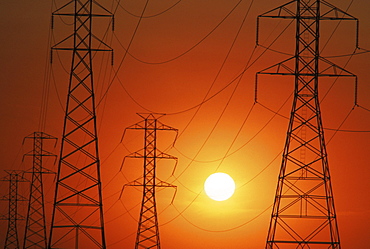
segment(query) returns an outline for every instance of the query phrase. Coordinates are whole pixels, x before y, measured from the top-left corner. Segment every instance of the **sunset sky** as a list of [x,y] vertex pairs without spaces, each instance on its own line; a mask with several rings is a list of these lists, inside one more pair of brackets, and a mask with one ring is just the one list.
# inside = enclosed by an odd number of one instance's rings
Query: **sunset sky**
[[[294,51],[294,25],[288,20],[267,19],[261,20],[259,42],[262,46],[256,46],[256,16],[287,2],[283,0],[149,0],[141,19],[146,0],[104,1],[99,2],[115,14],[115,31],[111,31],[108,20],[97,20],[96,34],[114,49],[112,66],[110,52],[95,55],[94,66],[98,126],[107,247],[113,249],[134,247],[142,195],[140,188],[126,187],[119,200],[123,185],[142,176],[142,162],[138,159],[127,159],[121,169],[123,157],[142,148],[144,139],[142,132],[129,130],[122,139],[125,128],[142,120],[136,113],[165,113],[159,121],[179,130],[175,147],[170,147],[177,134],[163,131],[158,133],[158,148],[178,158],[178,163],[173,176],[174,161],[159,161],[156,174],[161,179],[177,186],[177,192],[173,203],[173,189],[164,189],[157,192],[157,205],[162,248],[264,249],[292,101],[293,77],[260,76],[258,84],[258,103],[254,103],[256,73],[289,57]],[[0,28],[1,32],[0,67],[0,178],[7,176],[3,170],[27,170],[33,165],[30,158],[22,159],[24,154],[32,150],[32,143],[29,139],[22,145],[24,137],[40,129],[40,110],[42,106],[43,89],[48,88],[45,132],[56,137],[61,137],[70,63],[70,52],[53,52],[53,64],[50,64],[50,47],[70,34],[72,19],[56,19],[54,30],[50,29],[51,11],[65,2],[61,0],[45,1],[4,0],[0,2]],[[322,21],[321,45],[322,55],[358,76],[358,106],[354,106],[355,86],[353,80],[329,78],[321,81],[320,90],[321,107],[341,243],[343,249],[370,248],[370,197],[369,165],[370,127],[370,54],[355,48],[356,22]],[[332,0],[331,3],[359,19],[359,47],[370,50],[370,2],[357,0]],[[227,172],[236,182],[235,194],[227,201],[219,202],[209,199],[203,190],[204,180],[214,172]],[[53,176],[45,175],[46,205],[49,223],[54,187]],[[0,221],[0,246],[4,244],[7,221]],[[45,149],[59,155],[59,145],[45,142]],[[0,197],[7,194],[8,182],[0,182]],[[7,214],[7,202],[0,201],[0,216]],[[19,203],[19,213],[26,216],[26,203]],[[46,160],[44,167],[56,171],[52,160]],[[23,237],[24,221],[19,221],[19,239]],[[28,196],[26,184],[20,186],[20,194]]]

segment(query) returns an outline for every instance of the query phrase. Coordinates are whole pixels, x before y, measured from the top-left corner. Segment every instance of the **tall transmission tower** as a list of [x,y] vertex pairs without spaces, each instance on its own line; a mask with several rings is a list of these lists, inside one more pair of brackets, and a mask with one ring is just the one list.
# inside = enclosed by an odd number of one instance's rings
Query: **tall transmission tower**
[[162,123],[158,120],[163,114],[138,114],[143,120],[125,129],[140,130],[144,130],[144,148],[125,157],[126,158],[144,158],[144,172],[142,180],[140,178],[123,186],[138,186],[143,187],[143,192],[141,208],[139,221],[135,245],[135,249],[143,248],[147,249],[151,248],[160,249],[160,242],[156,203],[156,187],[171,187],[176,189],[176,186],[160,180],[156,176],[157,159],[172,159],[177,161],[176,157],[167,154],[157,149],[157,131],[174,131],[177,133],[178,130]]
[[103,213],[101,177],[100,172],[100,163],[98,149],[98,139],[96,123],[96,111],[93,70],[93,56],[99,51],[113,51],[110,47],[99,38],[97,32],[93,32],[103,18],[113,18],[112,14],[95,0],[74,0],[68,1],[60,8],[53,12],[53,21],[56,16],[63,18],[73,18],[73,33],[53,46],[52,50],[63,50],[72,51],[71,67],[65,114],[60,156],[58,166],[57,178],[49,244],[48,248],[106,248]]
[[56,140],[58,139],[43,132],[35,132],[24,138],[33,140],[33,150],[25,155],[33,157],[33,166],[31,171],[26,173],[32,173],[31,181],[29,201],[26,219],[26,224],[23,244],[23,248],[47,248],[47,234],[45,214],[44,197],[43,174],[55,173],[43,167],[43,157],[56,157],[56,155],[44,150],[43,147],[44,140]]
[[5,177],[0,179],[0,181],[5,181],[9,182],[9,191],[8,195],[1,198],[0,200],[8,201],[8,216],[0,218],[8,221],[8,225],[5,242],[4,249],[9,249],[20,248],[19,245],[17,225],[17,220],[22,220],[25,218],[18,214],[18,201],[26,201],[27,199],[22,196],[18,194],[18,182],[27,182],[28,180],[23,177],[24,172],[19,170],[4,170],[8,175]]
[[325,20],[355,20],[358,27],[358,20],[354,17],[324,1],[316,0],[295,0],[290,2],[258,16],[257,24],[260,18],[274,18],[295,19],[296,33],[295,52],[294,56],[257,73],[257,75],[287,75],[294,76],[294,94],[292,108],[278,181],[266,244],[266,249],[279,248],[340,248],[340,241],[328,163],[328,158],[327,154],[321,115],[318,90],[320,77],[352,77],[357,81],[357,77],[353,74],[320,56],[320,21]]

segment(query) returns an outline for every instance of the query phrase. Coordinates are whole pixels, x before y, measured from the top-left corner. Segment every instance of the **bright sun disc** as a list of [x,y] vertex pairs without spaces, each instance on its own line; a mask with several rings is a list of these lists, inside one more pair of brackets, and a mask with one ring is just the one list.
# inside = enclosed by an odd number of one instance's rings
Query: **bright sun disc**
[[234,181],[228,174],[224,173],[214,173],[207,178],[204,184],[204,188],[207,195],[209,197],[214,200],[219,201],[223,201],[228,199],[234,194],[235,188],[235,183]]

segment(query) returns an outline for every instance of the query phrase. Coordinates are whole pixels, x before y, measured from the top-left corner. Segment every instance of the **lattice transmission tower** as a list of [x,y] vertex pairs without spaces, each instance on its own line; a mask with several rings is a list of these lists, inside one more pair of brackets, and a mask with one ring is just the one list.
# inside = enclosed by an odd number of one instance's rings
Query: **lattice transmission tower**
[[163,114],[137,114],[144,120],[125,129],[140,130],[144,130],[144,148],[125,157],[126,158],[140,158],[144,159],[144,170],[143,177],[129,183],[124,186],[138,186],[143,187],[143,192],[141,208],[135,245],[135,249],[143,248],[147,249],[151,248],[158,249],[160,248],[160,241],[156,202],[156,188],[161,187],[171,187],[176,189],[176,186],[158,179],[156,175],[157,159],[170,159],[178,161],[176,157],[175,157],[160,151],[157,147],[157,131],[173,131],[178,132],[178,130],[162,123],[158,120]]
[[0,200],[4,201],[8,201],[8,215],[0,218],[3,220],[7,220],[8,224],[4,249],[16,249],[20,248],[19,243],[18,236],[17,221],[25,219],[18,212],[18,201],[27,201],[27,199],[19,194],[19,182],[28,182],[28,180],[24,178],[24,171],[16,170],[4,170],[8,175],[0,179],[0,181],[5,181],[9,182],[8,195],[1,198]]
[[110,47],[99,38],[98,31],[105,30],[102,26],[102,18],[113,18],[112,14],[95,0],[71,0],[59,5],[61,7],[53,12],[51,16],[64,19],[70,17],[73,21],[73,33],[52,47],[52,50],[66,50],[72,52],[72,57],[62,139],[60,156],[58,166],[57,178],[49,244],[48,248],[106,248],[103,213],[101,177],[100,172],[100,163],[98,149],[98,138],[96,124],[96,109],[93,70],[93,58],[99,51],[113,51]]
[[358,20],[354,17],[339,9],[325,1],[315,0],[294,0],[258,16],[257,24],[261,18],[281,18],[295,20],[295,52],[294,56],[257,73],[257,75],[288,75],[294,77],[294,92],[292,108],[278,181],[267,238],[266,249],[279,248],[340,248],[340,241],[328,163],[328,159],[321,116],[319,94],[319,78],[324,77],[353,77],[357,83],[357,77],[353,74],[320,56],[320,22],[324,20],[354,20],[358,27]]
[[33,166],[31,170],[26,172],[32,174],[31,179],[29,201],[28,207],[23,245],[23,249],[30,248],[47,248],[47,232],[45,214],[44,197],[43,174],[54,174],[51,170],[44,168],[43,163],[43,157],[55,157],[57,156],[43,149],[44,145],[44,140],[54,140],[56,144],[56,138],[43,132],[35,132],[24,138],[33,140],[33,150],[25,155],[33,158]]

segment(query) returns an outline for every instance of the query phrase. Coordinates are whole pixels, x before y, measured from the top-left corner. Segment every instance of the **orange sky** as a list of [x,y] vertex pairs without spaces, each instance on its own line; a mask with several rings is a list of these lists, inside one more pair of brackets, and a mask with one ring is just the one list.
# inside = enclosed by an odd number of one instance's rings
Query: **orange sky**
[[[222,64],[252,1],[243,0],[220,26],[198,45],[191,49],[217,26],[239,1],[183,0],[163,14],[153,16],[175,4],[177,0],[151,0],[130,47],[130,53],[120,66],[124,53],[121,44],[127,47],[139,19],[132,15],[140,15],[146,1],[122,1],[116,12],[115,33],[108,32],[107,40],[114,49],[114,70],[119,69],[118,78],[115,78],[106,97],[102,97],[114,75],[108,54],[97,56],[95,63],[96,97],[100,105],[97,109],[102,169],[107,248],[133,248],[142,193],[137,189],[125,189],[121,200],[118,199],[123,184],[142,176],[142,162],[138,159],[127,160],[121,172],[119,170],[124,156],[141,148],[144,135],[138,131],[130,131],[121,144],[121,138],[125,128],[141,120],[135,113],[152,111],[167,114],[160,121],[180,130],[175,147],[166,152],[179,158],[175,176],[171,176],[173,162],[158,163],[158,177],[178,186],[174,204],[170,206],[173,193],[172,188],[159,191],[157,197],[162,248],[264,248],[281,159],[292,98],[288,99],[293,88],[292,77],[261,77],[258,90],[260,104],[253,105],[254,97],[254,77],[257,72],[288,57],[268,50],[246,72],[238,85],[236,81],[225,87],[244,69],[251,55],[253,61],[266,50],[258,46],[254,52],[256,16],[287,1],[254,1],[246,20],[224,66]],[[23,138],[38,129],[42,90],[50,45],[48,41],[51,11],[50,1],[30,1],[13,0],[0,3],[1,46],[0,51],[0,128],[0,169],[29,169],[32,162],[27,158],[22,164],[22,155],[32,149],[29,140],[22,146]],[[369,178],[369,160],[370,132],[336,132],[327,129],[325,132],[342,248],[367,248],[370,243]],[[45,132],[58,137],[62,134],[63,111],[68,80],[68,51],[54,55],[53,72],[55,76],[55,84],[51,80]],[[327,128],[337,129],[353,107],[354,87],[351,80],[339,80],[330,91],[322,103],[323,124]],[[226,172],[234,178],[237,188],[234,196],[224,202],[216,202],[209,199],[202,190],[205,179],[216,171]],[[370,54],[360,54],[352,57],[346,68],[359,76],[358,104],[370,110],[369,62]],[[370,2],[341,0],[330,2],[342,9],[346,9],[360,20],[360,47],[370,49],[369,14]],[[323,51],[324,56],[350,54],[354,49],[354,23],[345,23],[338,28]],[[370,112],[356,106],[342,126],[341,130],[370,131]],[[289,22],[265,19],[261,24],[261,43],[267,47]],[[294,34],[291,27],[271,48],[292,54]],[[170,132],[159,132],[159,148],[166,151],[175,135]],[[68,33],[65,24],[59,21],[53,31],[56,41]],[[332,22],[323,24],[328,32],[322,35],[322,44],[326,43],[335,26]],[[52,177],[46,176],[48,209],[52,200]],[[198,109],[186,110],[200,104],[207,94],[210,96],[227,87]],[[6,227],[5,221],[0,222],[0,246],[4,243]],[[322,81],[321,97],[328,91],[333,79]],[[345,65],[349,57],[329,58],[341,66]],[[0,182],[0,195],[6,195],[6,182]],[[261,105],[268,107],[284,116],[276,116]],[[103,4],[110,10],[113,2],[103,0]],[[58,154],[58,149],[49,144],[48,150]],[[6,212],[6,205],[2,201],[0,213]],[[20,204],[20,211],[25,215],[25,207]],[[24,186],[20,192],[27,194]],[[59,61],[64,62],[65,72]],[[55,170],[50,161],[48,167]],[[0,172],[2,178],[6,173]]]

